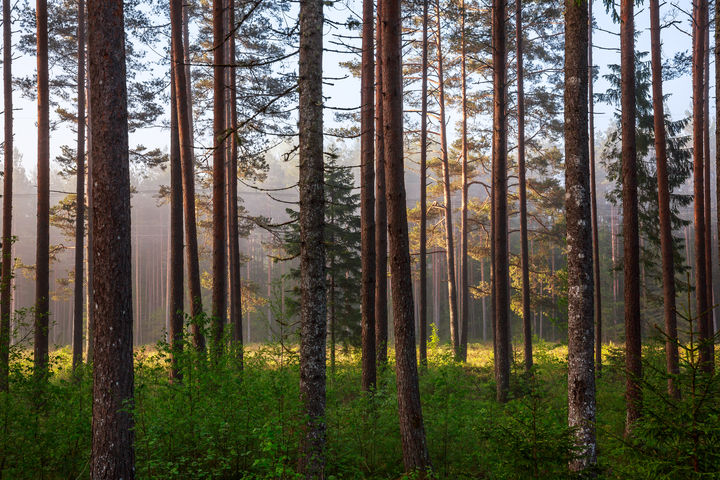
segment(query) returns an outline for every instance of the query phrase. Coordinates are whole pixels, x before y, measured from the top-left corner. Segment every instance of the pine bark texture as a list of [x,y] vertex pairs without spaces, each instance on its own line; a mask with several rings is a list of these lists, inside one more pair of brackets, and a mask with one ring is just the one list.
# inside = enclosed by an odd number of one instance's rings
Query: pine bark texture
[[[385,193],[386,187],[386,179],[384,174],[385,168],[384,137],[383,133],[384,115],[383,68],[382,45],[383,39],[382,18],[379,13],[377,17],[376,40],[376,95],[376,142],[375,146],[376,158],[376,173],[375,224],[375,248],[376,262],[375,301],[375,319],[377,363],[382,369],[387,363],[388,319],[388,296],[387,292],[388,274],[388,258],[387,254],[388,242],[388,225],[386,199]],[[381,12],[383,0],[377,0],[377,11]]]
[[709,101],[710,97],[709,84],[710,59],[709,32],[709,6],[705,4],[705,14],[703,18],[703,32],[705,43],[703,77],[703,106],[704,110],[703,129],[704,191],[705,249],[707,302],[709,310],[706,317],[708,336],[709,340],[706,345],[708,358],[712,360],[707,363],[707,371],[714,371],[714,318],[716,314],[713,290],[712,234],[711,186],[710,138],[710,112]]
[[649,5],[651,32],[651,54],[653,109],[654,114],[655,152],[657,169],[660,236],[662,266],[663,306],[666,343],[665,351],[667,372],[671,376],[668,380],[668,394],[677,399],[679,392],[672,377],[679,373],[679,355],[677,341],[676,297],[672,228],[671,221],[669,181],[668,176],[667,151],[663,97],[661,44],[660,31],[660,13],[659,0],[650,0]]
[[383,83],[383,125],[386,187],[390,251],[391,283],[395,341],[398,411],[404,465],[406,472],[418,471],[422,474],[428,470],[430,463],[426,442],[420,399],[414,328],[414,314],[404,178],[403,135],[403,98],[401,44],[401,11],[400,0],[383,0],[381,12]]
[[427,365],[427,139],[428,133],[427,126],[428,104],[428,46],[429,0],[423,0],[422,53],[421,120],[420,149],[420,216],[419,263],[419,307],[418,311],[419,321],[419,355],[421,365]]
[[375,110],[374,105],[375,74],[374,47],[374,2],[370,0],[363,0],[362,59],[361,96],[361,255],[362,269],[361,302],[362,316],[361,320],[362,352],[362,389],[368,391],[374,388],[376,380],[375,311],[375,244],[374,192],[375,184],[374,157],[375,132],[374,123]]
[[85,84],[86,75],[85,68],[85,0],[78,0],[78,25],[77,29],[78,55],[77,93],[78,97],[77,104],[78,119],[77,127],[76,210],[75,250],[73,333],[72,341],[73,357],[73,370],[82,362],[83,344],[84,256],[85,218],[85,114],[86,105]]
[[36,282],[34,324],[34,363],[37,374],[43,375],[47,374],[48,363],[49,321],[49,164],[49,128],[48,37],[48,23],[47,0],[37,0],[36,8],[37,87],[38,127],[37,158],[37,223],[36,246]]
[[516,54],[517,76],[517,107],[518,123],[517,128],[518,139],[517,143],[518,153],[518,173],[521,243],[522,304],[524,355],[524,362],[525,372],[529,373],[532,369],[533,364],[532,351],[532,321],[530,307],[529,257],[527,215],[527,196],[525,158],[525,111],[524,88],[523,42],[522,25],[522,5],[520,1],[516,1]]
[[592,229],[588,219],[591,215],[590,174],[588,127],[588,11],[585,1],[565,0],[566,41],[565,46],[565,153],[566,169],[565,180],[566,192],[565,199],[567,226],[568,296],[568,426],[573,429],[577,455],[569,464],[572,471],[581,471],[596,464],[595,418],[596,414],[594,353],[594,319]]
[[2,238],[2,269],[0,273],[0,391],[9,391],[9,353],[11,332],[12,300],[12,221],[13,193],[13,132],[12,63],[11,0],[3,0],[3,78],[4,112],[4,137],[3,152],[4,158]]
[[225,36],[224,8],[226,3],[222,0],[213,0],[213,73],[214,77],[213,88],[213,155],[212,222],[213,228],[212,269],[213,275],[211,335],[214,354],[218,355],[222,347],[222,340],[227,308],[227,257],[226,234],[226,182],[225,145],[226,135],[226,70],[225,66],[227,42]]
[[301,440],[299,470],[307,478],[323,478],[324,474],[326,363],[326,312],[324,226],[324,206],[323,111],[322,84],[323,16],[323,0],[302,0],[300,4],[299,97],[299,173],[300,211],[299,215],[300,233],[301,334],[300,353],[300,395],[307,421]]
[[625,359],[626,375],[626,432],[630,431],[634,422],[639,418],[641,407],[641,337],[639,247],[637,158],[635,132],[636,123],[635,88],[634,18],[634,0],[622,0],[620,13],[621,29],[621,109],[622,151],[622,185],[624,266],[624,286],[626,349]]
[[492,175],[493,217],[492,225],[493,263],[492,288],[493,286],[494,310],[497,401],[501,402],[507,401],[510,373],[509,278],[507,185],[507,102],[506,94],[507,85],[507,50],[505,24],[506,20],[506,0],[493,0],[492,5],[493,105]]
[[88,27],[90,98],[93,114],[91,128],[94,134],[92,149],[94,183],[93,187],[95,240],[92,253],[95,259],[95,274],[93,278],[95,325],[93,391],[92,452],[90,466],[90,477],[97,480],[134,479],[133,417],[127,409],[132,407],[133,395],[133,360],[131,264],[131,227],[125,44],[123,2],[119,0],[89,0],[88,5]]

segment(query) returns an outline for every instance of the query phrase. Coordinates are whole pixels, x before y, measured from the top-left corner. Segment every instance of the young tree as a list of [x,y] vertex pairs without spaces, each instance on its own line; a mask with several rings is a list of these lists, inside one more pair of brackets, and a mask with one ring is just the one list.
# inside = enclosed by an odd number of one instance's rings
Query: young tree
[[78,55],[78,75],[77,96],[78,100],[77,145],[76,202],[77,207],[76,218],[75,245],[74,300],[73,323],[73,370],[82,362],[83,344],[83,296],[84,272],[85,205],[85,111],[86,107],[85,84],[85,0],[78,0],[78,20],[77,33]]
[[662,83],[662,69],[659,4],[659,0],[650,0],[651,43],[652,81],[655,144],[655,151],[657,170],[658,197],[662,267],[663,302],[666,343],[666,361],[667,371],[670,376],[668,380],[668,394],[677,399],[679,392],[672,377],[679,372],[679,356],[677,342],[676,300],[675,281],[674,255],[670,203],[670,194],[668,178],[667,151],[665,124],[664,102]]
[[507,54],[505,25],[506,21],[506,2],[502,0],[492,0],[493,100],[493,141],[492,150],[493,154],[492,175],[493,218],[492,222],[493,270],[492,278],[493,286],[495,338],[497,397],[498,402],[506,402],[509,388],[510,365],[509,284],[508,272],[509,266],[508,244],[507,173],[507,125],[506,88],[507,68],[506,64]]
[[589,146],[588,131],[588,9],[584,1],[566,0],[565,28],[565,115],[566,207],[568,260],[568,425],[573,430],[578,456],[569,463],[572,471],[581,471],[596,464],[595,416],[594,335],[593,308],[593,270],[592,233],[587,218],[591,215]]
[[636,120],[635,89],[634,0],[622,0],[620,13],[621,63],[622,167],[623,231],[624,259],[624,288],[626,347],[625,359],[626,371],[626,399],[627,405],[626,432],[630,432],[632,426],[640,416],[641,398],[640,380],[641,376],[641,333],[639,273],[639,243],[637,181],[637,157],[635,137]]
[[9,387],[9,377],[10,319],[12,315],[11,303],[12,293],[12,247],[13,167],[13,119],[12,112],[13,108],[12,87],[12,41],[11,18],[11,0],[3,0],[3,79],[4,101],[4,139],[3,152],[4,160],[2,238],[2,269],[0,273],[0,391],[7,391]]
[[95,479],[134,479],[133,419],[130,410],[133,399],[133,366],[131,260],[130,194],[124,16],[122,0],[90,0],[88,4],[88,48],[91,109],[93,113],[91,127],[94,136],[91,153],[93,160],[93,187],[95,240],[92,253],[96,260],[93,280],[95,324],[93,385],[92,451],[90,465],[90,476]]
[[376,120],[375,165],[376,173],[375,226],[375,253],[376,257],[375,306],[375,317],[377,364],[383,367],[387,364],[388,319],[387,304],[388,263],[387,250],[388,220],[387,213],[386,196],[385,157],[385,138],[383,134],[384,115],[383,66],[382,46],[383,38],[382,19],[380,13],[384,0],[377,0],[376,55],[376,74],[375,78],[376,86],[375,98],[376,102]]
[[375,111],[374,106],[375,70],[374,53],[374,5],[372,0],[363,0],[361,99],[361,246],[362,270],[361,290],[362,326],[362,390],[369,391],[374,387],[376,380],[375,312],[375,292],[376,272],[374,243],[375,239],[374,198],[375,175],[374,168],[374,121]]
[[403,95],[401,49],[401,11],[400,0],[383,0],[380,14],[382,37],[381,55],[383,72],[382,80],[383,94],[383,127],[386,187],[388,215],[393,311],[395,341],[398,409],[404,466],[407,472],[419,471],[422,475],[431,467],[426,443],[419,388],[414,329],[414,313],[404,177],[403,138]]
[[517,125],[518,139],[517,143],[518,155],[518,170],[521,247],[522,305],[524,352],[524,364],[526,373],[530,372],[533,364],[532,351],[532,333],[530,305],[529,257],[527,215],[527,197],[525,155],[525,105],[523,81],[524,81],[523,52],[522,3],[516,0],[516,48],[517,84]]
[[226,114],[226,70],[225,63],[227,59],[226,53],[227,43],[224,18],[225,2],[221,0],[213,0],[213,74],[214,78],[213,89],[213,174],[212,178],[213,234],[212,260],[213,282],[212,305],[212,330],[213,348],[218,355],[222,347],[221,343],[227,308],[227,261],[226,228],[226,184],[225,143],[227,135]]
[[49,166],[49,143],[50,139],[48,67],[48,27],[47,0],[37,0],[36,7],[37,86],[38,125],[37,176],[37,228],[36,251],[36,282],[34,324],[34,362],[37,373],[44,376],[47,372],[48,364],[49,322]]
[[322,71],[323,31],[323,0],[305,0],[300,5],[300,37],[298,86],[299,90],[299,172],[301,289],[300,394],[307,420],[300,446],[299,471],[308,478],[323,478],[324,473],[326,364],[326,314],[324,224],[324,188]]

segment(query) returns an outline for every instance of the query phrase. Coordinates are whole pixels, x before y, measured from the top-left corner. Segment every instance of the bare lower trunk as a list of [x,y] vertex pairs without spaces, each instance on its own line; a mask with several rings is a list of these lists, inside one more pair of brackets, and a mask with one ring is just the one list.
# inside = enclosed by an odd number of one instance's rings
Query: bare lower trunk
[[94,113],[91,127],[95,136],[92,147],[93,169],[94,224],[96,228],[92,254],[96,259],[93,282],[95,321],[95,342],[93,380],[92,454],[90,464],[90,476],[94,479],[134,479],[133,419],[131,414],[133,395],[132,293],[131,284],[131,228],[127,98],[125,68],[125,37],[122,0],[90,0],[88,4],[89,76],[91,87],[90,102]]
[[419,307],[418,311],[419,323],[419,355],[421,365],[427,365],[427,192],[426,188],[427,182],[427,119],[428,103],[427,99],[428,87],[427,83],[428,79],[428,0],[423,0],[422,78],[421,97],[421,111],[420,160],[420,211],[419,268],[419,285]]
[[[382,369],[387,363],[388,321],[387,302],[387,269],[388,265],[387,246],[388,225],[386,199],[385,195],[386,181],[384,174],[376,174],[375,233],[376,276],[375,287],[375,319],[377,363]],[[382,19],[379,13],[377,17],[376,62],[376,142],[375,146],[376,158],[376,172],[385,172],[384,138],[383,131],[384,114],[383,109],[383,58],[381,53],[383,38]],[[377,0],[377,11],[381,12],[383,0]]]
[[393,313],[395,338],[398,411],[404,465],[406,472],[419,472],[422,477],[431,468],[426,443],[419,389],[415,344],[412,287],[404,178],[403,139],[403,97],[401,51],[401,13],[400,0],[383,0],[381,12],[382,24],[383,105],[384,109],[383,135],[385,139],[384,150],[386,161],[385,176],[387,180],[387,197],[390,249]]
[[668,375],[668,394],[677,399],[679,393],[673,377],[679,373],[679,357],[677,341],[676,297],[672,230],[666,144],[665,119],[663,100],[661,44],[660,29],[659,0],[650,0],[652,77],[655,143],[655,150],[657,169],[660,234],[662,267],[663,301],[666,342],[666,363]]
[[493,163],[492,168],[493,204],[493,226],[492,230],[493,258],[493,290],[495,303],[496,367],[497,401],[506,402],[509,389],[510,363],[509,294],[509,277],[507,197],[507,171],[506,64],[507,56],[505,27],[506,19],[506,5],[504,0],[492,0],[493,76],[494,105],[493,118]]
[[299,470],[307,478],[323,478],[324,474],[326,363],[326,313],[324,223],[324,179],[322,99],[323,0],[307,0],[300,4],[299,98],[299,176],[300,210],[299,218],[301,245],[300,253],[301,293],[300,395],[307,421],[301,441],[300,449]]
[[2,248],[2,266],[0,282],[0,391],[9,391],[9,353],[11,332],[12,302],[12,241],[13,159],[13,128],[12,69],[12,34],[10,18],[11,12],[11,0],[3,0],[3,79],[4,101],[4,142],[3,146],[4,162],[3,191]]
[[568,425],[573,431],[578,456],[570,462],[570,470],[582,471],[596,464],[595,418],[596,412],[594,363],[593,274],[592,230],[586,219],[591,215],[590,172],[588,124],[588,8],[581,2],[566,0],[565,93],[565,114],[566,202],[568,262]]
[[621,64],[622,156],[623,160],[622,171],[624,270],[625,279],[624,284],[626,351],[625,365],[626,369],[626,401],[627,405],[626,432],[630,431],[634,422],[639,418],[641,406],[641,392],[640,388],[641,368],[640,295],[638,207],[637,186],[637,157],[635,139],[636,117],[635,98],[634,11],[634,0],[621,0]]
[[704,40],[705,44],[703,76],[704,76],[703,97],[704,116],[703,123],[703,142],[704,176],[705,250],[707,302],[709,310],[706,317],[708,336],[709,340],[706,345],[708,358],[712,359],[708,364],[709,371],[714,370],[714,320],[715,314],[713,288],[712,229],[711,194],[710,141],[709,72],[710,68],[709,27],[708,6],[704,7],[706,12],[704,19]]
[[374,161],[374,138],[375,134],[374,121],[375,112],[374,103],[375,74],[374,49],[374,5],[372,0],[364,0],[363,5],[361,104],[361,247],[362,269],[361,301],[362,315],[361,323],[362,335],[362,389],[368,391],[374,388],[376,380],[375,312],[375,292],[376,272],[374,242],[375,242],[374,195],[375,180]]

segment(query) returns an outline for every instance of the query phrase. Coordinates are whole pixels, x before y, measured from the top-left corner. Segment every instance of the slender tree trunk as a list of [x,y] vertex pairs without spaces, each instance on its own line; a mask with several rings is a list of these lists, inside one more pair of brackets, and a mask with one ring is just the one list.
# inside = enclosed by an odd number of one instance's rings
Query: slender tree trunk
[[440,128],[440,137],[442,161],[444,203],[446,256],[448,283],[449,318],[451,342],[455,358],[460,358],[457,298],[455,272],[455,251],[454,247],[452,209],[449,160],[446,129],[445,110],[444,69],[444,56],[442,50],[442,39],[441,24],[440,1],[436,0],[435,6],[436,10],[436,27],[437,67],[439,98]]
[[363,0],[361,107],[361,245],[362,271],[361,299],[362,317],[361,321],[362,337],[362,389],[366,391],[373,389],[376,381],[375,310],[375,298],[376,264],[374,245],[375,240],[374,195],[375,182],[374,159],[374,138],[375,134],[374,121],[375,112],[374,103],[375,74],[374,47],[374,2],[370,0]]
[[600,269],[598,217],[597,198],[597,184],[595,168],[594,102],[593,93],[593,46],[592,41],[593,23],[592,6],[594,1],[588,0],[588,98],[589,112],[588,116],[589,132],[589,150],[590,172],[591,204],[593,268],[595,336],[595,364],[597,375],[601,376],[602,362],[602,305]]
[[705,245],[706,279],[708,310],[706,320],[708,324],[707,329],[710,340],[707,342],[708,356],[712,360],[708,365],[710,371],[714,370],[714,320],[715,314],[713,288],[712,233],[711,189],[710,135],[709,76],[710,64],[709,29],[709,10],[706,4],[704,20],[704,38],[705,44],[703,77],[704,75],[703,98],[704,115],[703,126],[704,190],[705,234]]
[[2,244],[2,266],[0,282],[0,391],[9,391],[9,355],[11,331],[11,318],[13,314],[12,303],[12,267],[13,263],[12,254],[12,247],[13,167],[14,156],[13,147],[13,130],[12,65],[11,0],[3,0],[3,78],[4,100],[4,153]]
[[720,172],[720,144],[720,122],[717,121],[720,116],[720,95],[716,95],[720,88],[720,68],[717,67],[720,65],[720,3],[715,1],[715,45],[714,49],[715,69],[715,86],[716,90],[715,103],[716,120],[715,129],[715,144],[716,142],[715,155],[716,193],[716,206],[718,242],[718,258],[720,263],[720,175],[717,173]]
[[518,125],[518,172],[521,242],[522,299],[524,353],[524,364],[526,373],[530,372],[533,364],[532,351],[532,330],[530,306],[529,260],[527,214],[526,170],[525,165],[525,140],[524,136],[525,128],[524,74],[523,59],[522,14],[522,5],[520,1],[516,1],[516,46],[517,80],[518,96],[517,103]]
[[705,45],[704,25],[705,25],[707,2],[700,0],[693,0],[693,98],[693,173],[694,189],[695,263],[696,319],[699,326],[700,350],[700,361],[704,370],[710,371],[712,367],[712,350],[709,346],[710,340],[707,288],[707,275],[705,223],[704,180],[704,150],[703,146],[704,134],[704,105],[703,92]]
[[661,50],[659,0],[650,0],[651,43],[652,77],[655,143],[655,152],[657,167],[659,215],[662,266],[663,301],[666,342],[666,358],[667,372],[671,376],[668,380],[668,394],[677,399],[679,392],[672,377],[679,373],[679,357],[677,341],[676,300],[673,244],[671,217],[666,144],[665,118],[663,99]]
[[[228,67],[229,79],[229,125],[231,132],[229,143],[230,149],[228,171],[228,232],[230,283],[231,320],[233,340],[240,369],[243,367],[242,309],[242,300],[240,263],[237,183],[238,179],[237,106],[237,82],[235,66]],[[235,64],[235,10],[235,0],[229,0],[229,10],[228,14],[230,35],[228,49],[228,65]]]
[[635,93],[634,14],[634,0],[621,0],[621,63],[622,155],[623,161],[622,170],[624,270],[625,277],[624,288],[626,344],[625,360],[627,376],[626,389],[627,414],[626,421],[626,433],[629,433],[634,423],[640,416],[641,402],[641,391],[640,387],[641,371],[640,293],[638,209],[637,184],[637,157],[635,140],[636,118]]
[[95,321],[95,340],[93,380],[92,454],[90,464],[90,476],[94,479],[134,479],[133,417],[131,413],[133,394],[132,293],[131,284],[131,228],[127,98],[123,3],[119,0],[89,0],[88,8],[90,102],[94,113],[91,128],[95,136],[92,147],[93,168],[94,224],[96,228],[92,255],[97,259],[93,278]]
[[[87,319],[87,343],[86,362],[91,363],[94,356],[94,333],[95,329],[94,324],[94,293],[92,288],[94,276],[94,259],[92,253],[94,246],[94,227],[93,214],[94,210],[92,190],[93,190],[93,166],[92,149],[93,141],[92,118],[92,107],[91,102],[87,101],[87,108],[87,184],[86,188],[88,224],[86,253],[87,255],[87,299],[86,303]],[[86,98],[89,98],[91,93],[91,87],[89,79],[86,79],[87,89]]]
[[428,48],[429,0],[423,0],[422,55],[421,120],[420,153],[420,211],[419,268],[420,285],[419,290],[419,353],[421,365],[427,365],[427,140],[428,132],[427,128],[428,94]]
[[493,288],[495,304],[496,352],[496,367],[497,401],[506,402],[509,389],[510,363],[509,294],[509,280],[507,196],[507,128],[506,85],[507,81],[506,62],[507,52],[505,27],[506,17],[506,4],[504,0],[493,0],[492,5],[493,81],[494,100],[493,123],[493,159],[492,174],[493,196],[493,210],[494,216],[492,232],[493,238]]
[[194,165],[192,123],[190,100],[190,79],[188,75],[189,65],[187,61],[188,55],[185,49],[186,45],[187,6],[183,6],[181,0],[171,0],[175,8],[181,7],[183,30],[183,35],[177,34],[172,35],[174,62],[177,65],[185,64],[185,68],[178,68],[175,72],[175,90],[177,105],[178,131],[182,172],[182,184],[185,231],[186,255],[192,322],[191,331],[195,348],[200,351],[205,351],[205,339],[197,322],[203,314],[202,297],[200,281],[198,245],[195,208]]
[[49,98],[48,75],[48,31],[47,0],[37,0],[36,8],[37,46],[37,96],[38,116],[37,185],[37,228],[36,251],[36,285],[34,323],[34,361],[36,372],[41,375],[45,375],[48,369],[49,317],[49,174]]
[[213,348],[218,356],[223,348],[221,344],[227,309],[227,270],[226,221],[226,176],[225,153],[224,147],[227,134],[226,130],[225,97],[226,92],[225,69],[227,43],[225,38],[224,11],[225,2],[221,0],[213,0],[213,70],[214,74],[213,93],[214,102],[213,117],[213,196],[212,200],[213,210],[213,237],[212,260],[213,281],[212,304],[212,330]]
[[171,108],[170,202],[170,248],[169,322],[169,339],[172,354],[171,379],[181,380],[181,376],[176,357],[182,352],[183,344],[184,277],[183,260],[183,199],[182,150],[180,138],[179,111],[185,108],[178,100],[178,91],[182,91],[178,84],[178,74],[180,70],[185,74],[185,69],[181,62],[183,58],[181,53],[175,49],[182,46],[182,0],[171,0],[170,5],[171,35],[172,41],[171,51],[172,55],[171,73],[172,77]]
[[390,248],[393,314],[395,338],[398,410],[404,464],[406,472],[419,472],[421,476],[431,467],[427,450],[420,397],[415,346],[412,288],[404,177],[403,140],[403,99],[401,45],[401,11],[400,0],[383,0],[381,12],[383,83],[383,101],[384,119],[382,132],[385,139],[384,150],[386,161],[385,176],[387,180],[387,199]]
[[574,439],[578,455],[570,463],[570,470],[581,471],[596,464],[595,415],[596,409],[594,364],[593,273],[592,230],[586,219],[591,215],[590,170],[588,127],[588,9],[584,2],[565,0],[566,45],[565,50],[565,116],[566,200],[568,263],[568,425],[574,432]]
[[462,155],[462,203],[461,210],[462,220],[461,243],[461,303],[462,307],[461,320],[461,335],[460,342],[461,360],[467,361],[469,318],[469,299],[468,266],[469,262],[468,251],[468,194],[469,186],[467,126],[468,109],[467,100],[467,61],[465,30],[466,12],[465,1],[461,0],[461,97],[462,119],[461,145]]
[[74,298],[73,325],[73,337],[72,341],[73,355],[73,370],[82,362],[83,346],[83,319],[84,253],[85,221],[85,110],[86,106],[85,85],[85,0],[78,0],[78,28],[77,32],[78,50],[78,84],[77,91],[78,97],[77,150],[76,217],[75,244]]
[[[388,221],[385,193],[386,189],[385,166],[384,139],[383,130],[384,118],[383,103],[384,99],[383,84],[383,60],[382,53],[383,31],[382,27],[383,19],[378,12],[377,18],[376,37],[376,91],[375,95],[376,105],[376,141],[375,145],[376,159],[376,174],[375,223],[375,253],[376,257],[375,306],[375,322],[377,363],[382,369],[387,363],[388,321],[387,269],[388,265],[387,249]],[[381,12],[383,0],[377,0],[377,11]]]
[[322,35],[323,17],[323,0],[304,0],[300,5],[299,96],[299,159],[300,223],[301,247],[300,256],[301,288],[300,395],[307,420],[301,440],[299,470],[307,478],[323,478],[324,474],[326,363],[326,311],[324,227],[324,189],[322,63],[323,39]]

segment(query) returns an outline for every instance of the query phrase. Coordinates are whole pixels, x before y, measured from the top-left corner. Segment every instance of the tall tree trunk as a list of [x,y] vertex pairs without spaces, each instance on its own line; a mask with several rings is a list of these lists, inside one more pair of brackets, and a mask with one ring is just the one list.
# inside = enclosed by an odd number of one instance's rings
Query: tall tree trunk
[[374,47],[374,2],[370,0],[363,0],[362,59],[361,98],[361,250],[362,271],[361,300],[362,317],[361,321],[362,337],[362,389],[368,391],[374,388],[376,380],[375,312],[375,300],[376,264],[374,245],[375,240],[374,195],[375,182],[374,159],[374,138],[375,134],[374,121],[375,112],[374,103],[375,74]]
[[640,293],[638,208],[637,187],[637,156],[635,139],[636,117],[635,94],[634,13],[634,0],[621,0],[621,93],[622,155],[623,161],[622,170],[624,272],[625,277],[624,288],[626,345],[625,363],[626,367],[626,400],[627,404],[626,433],[630,433],[633,423],[640,417],[641,401],[640,379],[641,375],[641,342]]
[[182,36],[176,35],[172,36],[174,54],[176,55],[175,64],[179,65],[184,62],[185,68],[178,68],[175,74],[175,90],[177,105],[178,129],[182,175],[183,208],[184,212],[185,228],[186,257],[192,322],[191,327],[194,347],[199,351],[205,351],[205,339],[200,327],[197,323],[203,314],[202,295],[200,280],[198,244],[195,203],[195,187],[192,120],[190,77],[189,76],[189,55],[187,51],[187,6],[180,2],[182,10]]
[[93,382],[92,452],[90,466],[90,476],[94,479],[134,479],[133,419],[131,412],[133,397],[132,291],[131,286],[131,226],[126,75],[123,3],[119,0],[89,0],[88,10],[90,101],[93,113],[91,128],[95,136],[91,153],[93,160],[93,181],[95,241],[92,254],[96,259],[93,281],[95,321],[95,340]]
[[442,162],[444,203],[446,256],[449,311],[449,319],[451,342],[454,354],[456,359],[460,358],[460,348],[458,319],[457,296],[455,269],[455,254],[453,233],[452,204],[450,177],[450,171],[446,128],[445,107],[444,72],[444,57],[442,49],[441,17],[439,0],[436,0],[435,6],[436,12],[436,27],[437,67],[439,98],[440,136]]
[[671,397],[678,398],[679,392],[672,377],[679,373],[679,356],[677,342],[676,300],[673,243],[671,219],[666,142],[665,119],[663,100],[661,47],[660,28],[659,0],[650,0],[651,44],[652,78],[655,143],[655,152],[657,168],[659,216],[662,266],[663,301],[666,342],[666,361],[667,371],[670,376],[668,380],[668,392]]
[[324,221],[325,200],[324,194],[323,121],[322,72],[323,28],[323,0],[304,0],[300,5],[299,96],[299,171],[300,212],[299,217],[301,242],[300,259],[301,308],[300,373],[300,395],[307,421],[301,441],[300,449],[299,470],[307,478],[323,478],[324,474],[326,363],[326,315]]
[[595,415],[596,410],[594,362],[593,275],[592,230],[586,219],[591,215],[590,171],[588,125],[588,9],[584,2],[565,0],[565,28],[566,33],[565,52],[565,122],[566,194],[568,285],[568,425],[574,432],[574,439],[578,455],[570,463],[570,470],[581,471],[596,464]]
[[523,52],[522,21],[522,5],[520,1],[516,0],[516,39],[517,87],[518,141],[517,145],[518,151],[518,170],[521,246],[522,296],[524,354],[524,364],[526,373],[530,372],[533,364],[532,351],[532,330],[530,306],[529,260],[527,214],[526,172],[525,163],[525,114]]
[[214,105],[213,114],[213,186],[212,190],[213,230],[212,264],[213,278],[212,305],[212,333],[214,354],[219,355],[222,348],[222,336],[226,317],[227,303],[227,273],[226,218],[226,176],[225,153],[224,147],[227,134],[226,130],[225,99],[226,92],[225,69],[227,43],[225,36],[224,14],[225,0],[213,0],[213,73],[214,77],[213,90]]
[[588,101],[589,111],[588,115],[589,133],[590,188],[591,192],[592,237],[594,300],[595,340],[595,364],[597,375],[600,376],[602,367],[602,316],[599,244],[598,212],[597,205],[597,184],[595,168],[594,102],[593,93],[593,46],[592,41],[593,23],[592,6],[594,1],[588,0]]
[[708,365],[710,370],[714,370],[714,318],[716,313],[714,306],[713,283],[712,238],[711,186],[710,137],[710,110],[709,101],[710,97],[709,86],[710,57],[709,36],[709,9],[706,4],[703,20],[705,43],[703,77],[704,77],[703,96],[704,117],[703,124],[704,189],[705,235],[705,249],[707,301],[709,310],[706,317],[708,334],[710,339],[707,344],[709,358],[713,359]]
[[[182,351],[183,332],[184,286],[183,251],[183,184],[181,134],[181,127],[178,112],[186,107],[179,102],[178,92],[185,89],[178,86],[178,77],[181,70],[184,78],[185,69],[182,63],[183,58],[182,53],[183,40],[182,23],[182,0],[171,0],[170,5],[171,37],[171,50],[172,54],[171,73],[172,79],[171,108],[170,197],[170,241],[169,330],[169,339],[172,355],[171,378],[179,380],[181,376],[177,362],[177,357]],[[181,52],[175,49],[181,47]]]
[[505,27],[506,17],[506,0],[493,0],[492,5],[493,81],[493,144],[492,149],[493,163],[492,167],[493,205],[494,218],[492,231],[493,255],[493,288],[495,304],[496,368],[497,401],[506,402],[509,389],[510,363],[509,292],[509,278],[507,197],[507,108],[506,89],[507,71],[506,62],[507,52]]
[[232,335],[239,367],[243,367],[242,309],[242,298],[240,264],[237,181],[238,181],[237,104],[237,82],[235,65],[235,0],[229,0],[228,23],[229,27],[228,64],[232,66],[228,68],[229,84],[229,126],[231,133],[229,140],[228,189],[228,245],[230,280],[230,308]]
[[469,317],[469,300],[468,267],[469,260],[468,253],[468,193],[469,187],[467,127],[468,108],[467,101],[467,80],[465,24],[466,16],[465,0],[461,0],[461,98],[462,120],[461,136],[462,164],[462,202],[461,211],[462,219],[461,242],[461,317],[461,328],[460,349],[462,362],[467,360]]
[[[385,172],[385,160],[383,126],[384,119],[383,104],[384,100],[383,85],[383,68],[382,45],[383,39],[382,18],[379,12],[377,16],[376,39],[376,91],[375,95],[376,105],[376,141],[375,145],[376,159],[376,174],[375,223],[375,253],[376,257],[375,306],[375,321],[377,364],[382,368],[387,364],[388,320],[387,270],[388,264],[387,250],[388,220],[385,194],[386,190],[386,176],[380,172]],[[383,0],[377,0],[377,11],[381,12]]]
[[700,0],[693,0],[693,58],[692,62],[693,82],[693,167],[694,199],[695,253],[696,319],[699,327],[700,349],[700,361],[705,371],[710,371],[712,367],[712,360],[710,344],[710,336],[707,289],[707,276],[705,223],[704,180],[704,150],[703,146],[704,134],[704,97],[703,92],[705,45],[704,25],[705,25],[707,2]]
[[422,54],[421,119],[420,152],[420,210],[419,269],[420,284],[419,289],[419,353],[421,365],[427,365],[427,140],[428,132],[427,128],[428,94],[428,48],[429,0],[423,0]]
[[37,172],[37,223],[36,258],[36,285],[34,323],[34,361],[36,372],[41,375],[46,375],[48,367],[49,301],[49,145],[49,97],[48,74],[48,33],[47,0],[37,0],[36,6],[37,48],[37,97],[38,115]]
[[715,141],[716,145],[715,152],[716,192],[716,205],[718,244],[718,258],[720,263],[720,175],[717,174],[720,172],[720,148],[717,147],[720,145],[720,122],[716,119],[720,118],[720,95],[716,95],[720,88],[720,68],[716,67],[720,64],[720,3],[715,1],[715,45],[714,50],[715,66],[715,86],[716,90],[715,103],[716,118],[715,127]]
[[0,391],[9,391],[9,353],[11,332],[12,302],[12,245],[13,241],[12,234],[13,164],[13,130],[12,67],[12,49],[11,0],[3,0],[3,78],[4,100],[4,166],[3,187],[2,266],[0,282]]
[[[87,183],[86,188],[88,225],[86,254],[87,258],[87,299],[86,303],[87,319],[87,343],[86,362],[91,363],[94,356],[94,310],[93,305],[94,293],[92,288],[94,276],[94,259],[92,254],[94,243],[94,227],[93,214],[94,210],[92,190],[93,190],[93,166],[92,149],[93,141],[92,118],[92,107],[91,102],[87,101],[87,166]],[[91,86],[88,78],[86,79],[87,89],[86,98],[89,98],[91,93]]]
[[406,472],[419,471],[422,476],[430,467],[421,408],[415,345],[412,287],[404,178],[403,137],[403,95],[401,49],[401,11],[400,0],[383,0],[381,12],[383,83],[383,102],[384,118],[382,134],[385,139],[384,148],[386,162],[385,175],[387,182],[387,196],[393,312],[395,340],[398,410],[404,464]]

